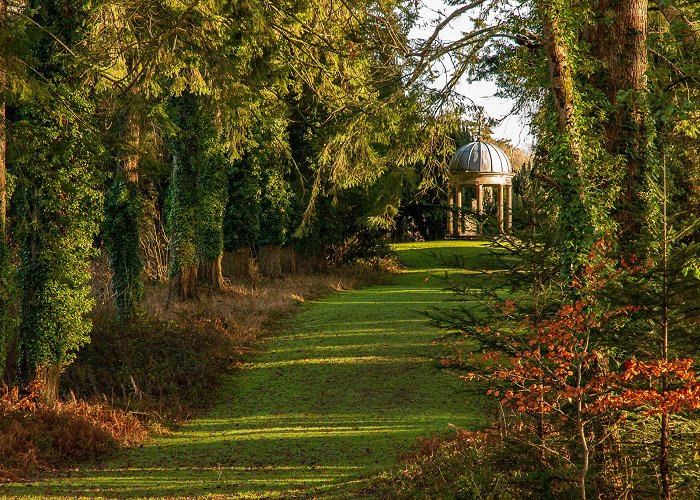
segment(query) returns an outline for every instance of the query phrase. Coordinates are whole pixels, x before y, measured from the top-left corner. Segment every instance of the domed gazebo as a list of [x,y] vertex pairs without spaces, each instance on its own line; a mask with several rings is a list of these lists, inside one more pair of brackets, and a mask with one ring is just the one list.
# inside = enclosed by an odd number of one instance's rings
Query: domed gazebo
[[458,148],[449,166],[450,173],[448,189],[448,199],[449,207],[447,235],[457,237],[467,234],[466,222],[463,209],[463,199],[468,190],[475,190],[475,205],[471,207],[478,214],[484,214],[484,186],[496,191],[496,203],[499,228],[501,232],[509,232],[512,224],[512,178],[514,174],[512,169],[511,162],[502,150],[495,146],[478,140]]

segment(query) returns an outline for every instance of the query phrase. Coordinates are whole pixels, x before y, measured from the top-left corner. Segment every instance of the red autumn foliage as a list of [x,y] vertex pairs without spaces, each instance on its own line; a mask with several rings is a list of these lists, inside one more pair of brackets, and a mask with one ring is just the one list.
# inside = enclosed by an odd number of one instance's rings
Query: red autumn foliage
[[[595,245],[587,265],[573,286],[579,291],[578,300],[561,306],[551,318],[536,324],[526,317],[514,328],[482,328],[482,332],[501,336],[516,354],[506,356],[503,352],[492,351],[470,354],[466,366],[478,366],[481,371],[472,373],[466,378],[487,380],[495,386],[487,393],[501,398],[501,403],[522,413],[544,415],[555,412],[564,419],[573,418],[572,402],[581,401],[583,414],[589,418],[622,410],[637,411],[645,415],[668,414],[700,409],[700,384],[691,359],[662,360],[657,358],[646,361],[629,359],[620,364],[620,370],[609,368],[615,361],[593,347],[591,337],[594,332],[599,335],[612,327],[613,323],[640,310],[634,304],[613,308],[600,301],[598,292],[607,284],[625,274],[632,274],[648,269],[649,263],[638,263],[634,257],[625,262],[608,256],[609,247],[603,240]],[[512,317],[517,304],[510,299],[502,304],[501,309],[507,318]]]
[[[632,359],[623,363],[623,371],[597,377],[589,384],[598,390],[599,395],[596,401],[586,406],[587,413],[595,414],[616,409],[625,409],[640,410],[646,415],[679,413],[683,411],[700,409],[700,386],[696,372],[692,369],[694,361],[690,359],[660,360],[645,362]],[[665,391],[660,390],[662,377],[666,377],[668,385]]]

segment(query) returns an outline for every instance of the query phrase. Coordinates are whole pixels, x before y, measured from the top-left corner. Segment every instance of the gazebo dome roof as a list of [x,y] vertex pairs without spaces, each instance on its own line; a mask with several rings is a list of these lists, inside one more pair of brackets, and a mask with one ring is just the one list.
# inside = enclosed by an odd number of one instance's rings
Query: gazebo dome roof
[[493,173],[512,173],[512,166],[510,161],[503,151],[494,145],[485,143],[479,140],[465,145],[459,148],[451,160],[449,168],[451,172],[470,172]]

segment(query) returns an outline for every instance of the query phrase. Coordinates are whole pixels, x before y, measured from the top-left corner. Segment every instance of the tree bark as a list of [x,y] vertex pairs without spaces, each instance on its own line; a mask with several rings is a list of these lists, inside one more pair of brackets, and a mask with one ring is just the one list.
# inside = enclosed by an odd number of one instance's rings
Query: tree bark
[[124,150],[119,161],[118,173],[124,176],[125,182],[134,184],[138,183],[139,177],[139,168],[140,156],[139,152],[140,140],[140,124],[138,120],[138,116],[132,111],[126,111],[126,115],[122,133]]
[[554,96],[559,130],[563,133],[567,133],[570,137],[570,147],[573,158],[578,165],[582,164],[582,153],[577,139],[578,135],[575,120],[575,105],[573,76],[568,52],[563,35],[562,28],[559,24],[557,13],[552,11],[556,8],[552,5],[547,5],[542,0],[540,7],[542,12],[543,32],[549,63],[551,88]]
[[[668,232],[667,209],[667,184],[665,158],[664,157],[663,176],[662,234],[663,238],[662,251],[662,264],[663,268],[662,279],[662,319],[661,352],[664,363],[668,363],[669,303],[668,272]],[[662,484],[662,493],[664,500],[671,500],[671,468],[669,454],[669,442],[670,426],[668,409],[664,406],[661,423],[660,436],[660,450],[659,465]],[[662,377],[661,388],[662,397],[666,400],[669,382],[665,371]]]
[[593,55],[603,63],[604,70],[602,74],[603,90],[612,107],[605,126],[604,146],[607,152],[624,160],[625,172],[616,206],[615,220],[619,223],[622,242],[633,240],[638,235],[641,228],[644,202],[640,195],[643,190],[644,176],[649,154],[647,140],[649,134],[646,101],[647,73],[647,22],[648,0],[598,0],[596,11],[601,13],[595,25],[584,34],[590,43]]
[[172,279],[172,286],[180,301],[185,301],[195,299],[198,297],[198,289],[197,285],[198,281],[198,266],[184,266],[179,271]]
[[200,271],[201,281],[212,289],[219,290],[224,289],[224,282],[222,266],[222,261],[223,255],[221,255],[216,258],[202,262],[200,266]]
[[586,435],[583,408],[582,383],[584,366],[582,361],[588,350],[589,340],[587,335],[581,357],[577,364],[577,378],[576,389],[580,392],[577,401],[577,415],[576,424],[578,435],[581,454],[581,464],[579,472],[579,496],[581,500],[586,500],[587,494],[587,486],[586,484],[590,458],[590,451]]
[[671,25],[676,24],[680,26],[680,34],[684,42],[689,43],[698,43],[700,40],[700,29],[691,24],[683,14],[681,10],[676,7],[669,1],[658,1],[657,6],[666,20]]
[[58,400],[58,393],[60,378],[63,368],[59,365],[54,364],[41,367],[42,368],[37,369],[35,379],[36,387],[39,392],[36,394],[42,403],[53,404]]
[[[6,114],[5,100],[6,78],[5,69],[0,62],[0,378],[4,377],[10,334],[10,307],[12,300],[8,291],[8,286],[5,282],[9,273],[11,264],[8,245],[7,228],[7,188],[6,165]],[[5,0],[0,0],[0,30],[5,29]]]

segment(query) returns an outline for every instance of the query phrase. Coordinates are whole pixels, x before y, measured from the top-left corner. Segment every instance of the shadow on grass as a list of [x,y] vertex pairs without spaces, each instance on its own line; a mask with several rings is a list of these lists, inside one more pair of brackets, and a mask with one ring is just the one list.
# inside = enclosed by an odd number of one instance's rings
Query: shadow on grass
[[[469,430],[481,426],[490,412],[487,400],[466,388],[458,378],[439,369],[435,361],[443,348],[431,343],[441,332],[428,325],[423,312],[435,304],[443,303],[452,296],[443,290],[444,283],[433,276],[398,276],[394,284],[335,294],[305,306],[293,320],[289,330],[273,338],[256,360],[243,366],[222,388],[219,404],[206,416],[188,423],[171,436],[154,438],[141,449],[130,450],[100,468],[45,482],[0,486],[0,495],[46,497],[103,497],[118,498],[206,496],[263,498],[313,496],[348,498],[360,486],[361,479],[393,466],[400,455],[408,450],[417,437],[451,433],[450,423]],[[438,260],[424,256],[437,247],[442,253],[455,252],[476,258],[483,249],[471,242],[450,247],[427,244],[422,248],[398,248],[402,259],[407,256],[406,263],[424,271]]]
[[150,498],[156,490],[159,497],[174,498],[206,496],[210,497],[287,498],[311,491],[321,486],[331,487],[341,485],[358,470],[351,467],[315,466],[259,467],[214,466],[189,468],[185,470],[154,467],[149,469],[135,470],[119,468],[96,471],[88,481],[75,482],[70,476],[54,487],[28,484],[10,493],[39,498],[55,497],[84,498]]

